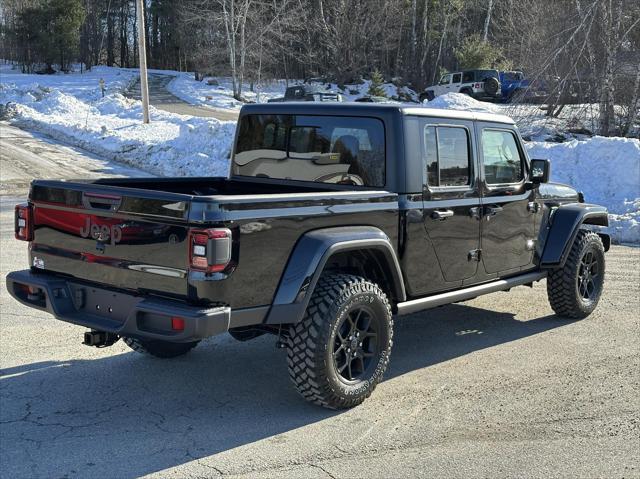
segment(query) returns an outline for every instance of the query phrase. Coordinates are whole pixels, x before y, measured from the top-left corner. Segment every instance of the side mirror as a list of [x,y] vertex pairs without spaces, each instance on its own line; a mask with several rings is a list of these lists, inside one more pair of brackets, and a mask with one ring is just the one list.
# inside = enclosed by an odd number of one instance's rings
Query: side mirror
[[549,181],[550,171],[551,165],[550,160],[542,159],[532,159],[530,167],[530,181],[535,184],[545,183]]

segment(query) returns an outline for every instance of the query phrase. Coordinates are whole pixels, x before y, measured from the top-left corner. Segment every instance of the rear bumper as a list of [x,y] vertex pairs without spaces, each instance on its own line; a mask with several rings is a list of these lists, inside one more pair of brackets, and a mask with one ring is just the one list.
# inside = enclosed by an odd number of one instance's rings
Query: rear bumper
[[[144,297],[76,282],[55,276],[43,274],[35,274],[29,270],[11,272],[6,279],[6,285],[9,292],[16,300],[28,306],[48,312],[60,320],[96,330],[113,333],[122,336],[178,342],[186,342],[198,340],[228,331],[230,325],[231,309],[225,306],[215,307],[204,307],[192,306],[181,302],[148,297]],[[183,318],[184,329],[179,330],[172,329],[172,317]],[[38,294],[30,294],[28,287],[39,289]]]

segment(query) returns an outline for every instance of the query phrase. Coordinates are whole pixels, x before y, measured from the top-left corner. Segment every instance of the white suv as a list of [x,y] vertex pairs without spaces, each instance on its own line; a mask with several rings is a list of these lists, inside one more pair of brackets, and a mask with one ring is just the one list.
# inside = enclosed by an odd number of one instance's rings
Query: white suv
[[420,95],[420,101],[431,100],[438,96],[451,92],[457,92],[469,95],[478,100],[497,100],[501,98],[501,85],[499,79],[499,74],[497,70],[465,70],[465,71],[443,74],[438,84],[427,87],[424,92]]

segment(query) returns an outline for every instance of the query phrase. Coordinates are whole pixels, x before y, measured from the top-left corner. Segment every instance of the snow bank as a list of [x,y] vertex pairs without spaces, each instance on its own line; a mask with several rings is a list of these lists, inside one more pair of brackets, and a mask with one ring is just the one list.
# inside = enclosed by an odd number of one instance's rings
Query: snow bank
[[[238,110],[245,104],[234,99],[231,78],[223,77],[207,77],[202,81],[195,81],[193,73],[172,72],[176,77],[168,84],[167,89],[173,94],[184,101],[195,105]],[[286,88],[286,82],[282,79],[268,82],[258,87],[254,86],[254,91],[251,91],[251,84],[243,84],[242,95],[247,101],[265,103],[268,99],[282,97]]]
[[122,91],[138,78],[137,71],[103,66],[97,66],[83,73],[58,73],[51,75],[22,74],[19,69],[14,69],[12,65],[0,65],[0,86],[12,85],[12,88],[24,91],[36,91],[40,89],[49,89],[54,88],[84,101],[98,100],[102,95],[100,88],[100,79],[104,80],[106,94],[116,93]]
[[574,140],[562,143],[530,142],[526,144],[530,158],[543,158],[551,160],[551,180],[571,185],[584,193],[586,201],[606,206],[610,213],[611,233],[618,242],[627,242],[640,243],[640,140],[615,137],[610,138],[594,137],[583,141]]
[[424,101],[423,106],[427,108],[444,109],[467,111],[486,113],[502,114],[498,106],[485,102],[478,101],[467,95],[456,93],[447,93],[429,101]]
[[0,104],[11,102],[12,121],[20,126],[40,132],[108,158],[126,163],[159,176],[225,176],[228,171],[228,163],[236,122],[224,122],[209,118],[190,117],[167,113],[150,107],[151,124],[142,124],[142,110],[140,101],[127,99],[117,92],[92,102],[82,100],[62,91],[37,85],[32,88],[19,88],[14,85],[0,84]]

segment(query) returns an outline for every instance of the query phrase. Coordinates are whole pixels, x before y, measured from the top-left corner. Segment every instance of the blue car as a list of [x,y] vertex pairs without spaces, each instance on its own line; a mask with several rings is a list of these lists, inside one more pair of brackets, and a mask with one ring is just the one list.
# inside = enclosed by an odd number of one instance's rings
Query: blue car
[[499,79],[501,86],[502,101],[507,103],[524,101],[533,102],[540,100],[547,96],[546,89],[541,81],[527,79],[522,71],[499,71]]

